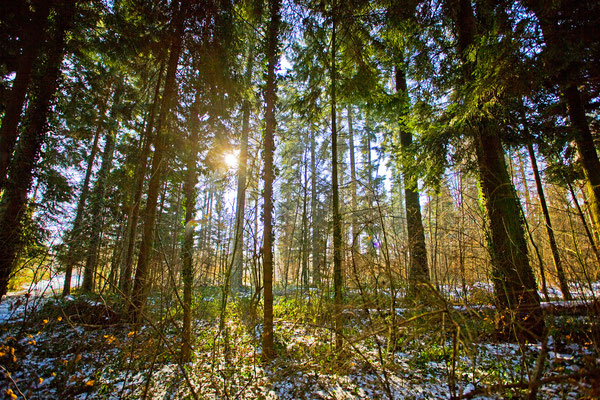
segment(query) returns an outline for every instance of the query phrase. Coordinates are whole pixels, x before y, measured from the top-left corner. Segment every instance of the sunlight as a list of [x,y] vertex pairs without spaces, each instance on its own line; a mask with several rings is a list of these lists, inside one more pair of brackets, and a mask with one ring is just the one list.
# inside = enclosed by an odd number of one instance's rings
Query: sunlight
[[227,153],[223,156],[225,164],[229,170],[237,167],[238,163],[238,151],[233,151]]

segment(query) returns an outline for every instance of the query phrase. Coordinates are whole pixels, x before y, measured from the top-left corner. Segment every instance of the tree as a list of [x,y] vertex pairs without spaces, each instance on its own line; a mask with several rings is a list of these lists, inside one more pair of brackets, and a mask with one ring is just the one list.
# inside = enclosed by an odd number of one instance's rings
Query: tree
[[[430,283],[424,232],[419,199],[418,183],[412,175],[406,161],[403,161],[403,176],[405,184],[405,206],[408,243],[410,254],[409,279],[409,288],[408,297],[423,301],[428,297],[425,289]],[[412,134],[407,123],[409,107],[408,87],[404,68],[397,66],[395,73],[396,89],[401,97],[400,106],[400,141],[402,152],[401,159],[404,160],[411,156]]]
[[264,301],[264,318],[262,343],[263,347],[263,360],[267,361],[275,357],[274,344],[273,321],[273,240],[274,236],[272,219],[273,203],[273,187],[274,173],[273,164],[274,142],[274,132],[276,128],[275,112],[276,92],[276,82],[275,69],[278,62],[280,19],[280,0],[269,0],[269,6],[270,20],[267,32],[266,52],[267,68],[266,86],[264,94],[265,106],[264,149],[263,151],[264,173],[263,238],[263,279]]
[[144,225],[140,247],[140,251],[131,298],[131,304],[128,311],[132,320],[140,321],[147,296],[149,285],[148,277],[151,254],[153,246],[159,191],[163,181],[168,162],[165,157],[170,141],[168,130],[171,111],[176,100],[177,88],[176,75],[179,58],[182,48],[185,22],[188,4],[186,0],[173,2],[173,9],[174,19],[172,25],[173,33],[171,37],[167,67],[159,117],[154,138],[154,144],[155,148],[153,157],[146,204],[144,215]]
[[[527,245],[521,220],[520,206],[505,163],[504,152],[495,121],[483,114],[468,116],[462,128],[471,135],[475,150],[479,181],[481,188],[481,201],[486,212],[487,230],[489,251],[492,265],[492,278],[497,306],[501,314],[498,330],[501,335],[508,336],[515,334],[520,339],[535,339],[540,337],[544,328],[544,324],[537,287],[528,259]],[[444,4],[452,20],[457,41],[457,48],[461,63],[463,84],[473,83],[475,69],[482,67],[470,54],[476,44],[476,36],[479,29],[469,0],[451,0]]]
[[331,100],[331,151],[332,173],[332,202],[333,224],[333,255],[334,269],[333,273],[334,289],[334,301],[335,335],[336,351],[341,352],[343,344],[343,313],[342,304],[343,300],[342,291],[343,286],[342,255],[342,223],[339,202],[338,161],[337,123],[336,82],[337,77],[336,64],[337,45],[336,41],[337,17],[336,13],[338,12],[334,2],[331,9],[331,21],[332,25],[331,38],[331,65],[330,70]]
[[91,216],[90,223],[91,227],[88,245],[88,252],[84,272],[82,290],[86,292],[93,292],[95,275],[97,269],[98,257],[100,246],[105,197],[108,184],[108,177],[112,168],[116,137],[118,132],[118,118],[117,114],[120,106],[123,89],[122,82],[117,82],[112,103],[112,106],[108,122],[109,126],[107,130],[100,169],[98,172],[94,188],[91,194],[90,211]]
[[[600,161],[586,115],[585,105],[578,86],[582,83],[582,71],[585,67],[585,50],[598,44],[580,32],[586,23],[593,26],[598,24],[597,13],[588,13],[588,9],[593,9],[596,5],[585,2],[580,3],[563,0],[555,2],[551,5],[539,0],[525,0],[524,2],[535,14],[542,30],[546,46],[546,64],[551,66],[544,74],[557,83],[561,91],[561,95],[565,100],[571,125],[574,131],[574,141],[579,154],[581,167],[584,175],[593,224],[597,237],[600,237],[600,173]],[[565,53],[565,48],[573,48],[576,50]],[[585,20],[581,14],[586,14]]]
[[71,24],[75,10],[75,0],[65,0],[59,8],[50,41],[45,49],[44,62],[39,76],[36,76],[32,95],[33,99],[27,111],[26,117],[27,121],[15,152],[10,164],[7,185],[0,204],[0,300],[6,292],[8,281],[13,270],[21,237],[23,219],[27,202],[27,195],[30,189],[34,174],[34,170],[39,158],[41,148],[47,133],[47,120],[50,106],[54,97],[60,76],[66,36]]
[[50,1],[38,0],[33,2],[34,10],[31,14],[31,20],[27,22],[22,32],[23,40],[23,44],[20,57],[18,61],[16,73],[6,107],[0,130],[0,189],[4,186],[9,164],[15,145],[18,135],[18,126],[25,101],[27,90],[29,86],[31,76],[41,45],[44,41],[51,3]]

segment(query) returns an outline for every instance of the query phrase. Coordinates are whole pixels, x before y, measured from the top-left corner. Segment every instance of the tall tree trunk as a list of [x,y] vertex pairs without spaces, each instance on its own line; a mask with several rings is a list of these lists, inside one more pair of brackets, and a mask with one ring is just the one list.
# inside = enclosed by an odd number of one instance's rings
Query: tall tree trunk
[[119,286],[121,293],[124,298],[129,298],[131,287],[131,277],[133,269],[133,262],[139,215],[150,149],[153,142],[153,134],[156,109],[159,102],[160,90],[165,67],[164,61],[162,61],[155,88],[153,101],[151,107],[145,131],[142,140],[142,150],[136,166],[134,180],[135,188],[128,215],[127,229],[126,233],[125,242],[127,246],[123,266],[119,280]]
[[9,167],[9,175],[0,206],[0,301],[7,290],[7,285],[16,261],[17,250],[20,245],[22,230],[22,220],[26,209],[27,195],[32,182],[34,169],[39,158],[41,148],[47,134],[47,118],[53,98],[57,89],[60,76],[66,33],[70,26],[74,14],[75,0],[64,0],[58,12],[57,22],[52,39],[49,43],[46,53],[46,59],[42,69],[44,73],[36,79],[34,91],[34,99],[27,113],[27,124],[22,134],[14,156]]
[[319,235],[319,226],[317,204],[317,177],[316,154],[316,130],[313,130],[310,141],[311,163],[311,216],[312,234],[311,239],[313,284],[317,289],[321,284],[321,273],[319,251],[319,243],[318,239]]
[[540,204],[545,221],[546,228],[552,253],[553,259],[562,293],[565,300],[571,300],[572,298],[568,285],[568,282],[563,268],[554,233],[552,226],[548,209],[543,188],[535,154],[534,149],[532,144],[528,144],[527,147],[534,175]]
[[357,253],[357,242],[359,235],[359,231],[357,219],[357,209],[358,205],[357,198],[357,189],[356,166],[355,155],[354,134],[353,125],[352,108],[349,106],[347,110],[348,126],[348,135],[350,159],[350,171],[351,179],[350,183],[351,197],[351,211],[352,215],[351,219],[352,237],[352,252]]
[[[492,278],[497,306],[501,314],[497,328],[501,336],[515,336],[519,339],[538,339],[544,330],[544,322],[536,283],[528,259],[527,244],[522,224],[519,201],[507,170],[503,148],[497,133],[495,122],[481,116],[471,122],[471,133],[474,140],[483,205],[485,209],[488,228],[489,251],[492,265]],[[450,12],[456,28],[458,49],[462,59],[464,80],[469,81],[474,79],[472,62],[467,56],[467,49],[474,43],[477,27],[470,0],[455,0],[450,3]]]
[[308,289],[309,285],[308,255],[308,179],[308,165],[306,151],[303,151],[303,166],[304,170],[303,175],[303,199],[302,222],[302,234],[301,257],[302,290],[303,292]]
[[191,112],[191,123],[186,156],[186,170],[183,190],[184,192],[185,216],[185,228],[182,249],[182,279],[184,287],[183,300],[183,328],[182,335],[183,339],[182,348],[182,361],[187,363],[191,361],[191,351],[192,347],[191,332],[191,316],[192,294],[194,276],[193,265],[193,250],[194,234],[193,221],[196,205],[196,198],[195,187],[198,179],[198,175],[196,165],[198,157],[199,123],[198,117],[199,107],[199,95],[197,92],[195,103]]
[[[409,171],[409,169],[403,162],[402,169],[405,185],[405,208],[407,225],[408,245],[410,253],[409,276],[409,283],[408,298],[424,300],[430,298],[426,293],[427,286],[430,285],[424,230],[419,199],[418,184]],[[404,69],[397,66],[395,71],[396,89],[402,95],[402,103],[400,113],[400,139],[401,149],[403,153],[402,160],[411,151],[410,147],[412,143],[412,133],[408,125],[404,122],[408,116],[410,107],[406,77]]]
[[341,352],[343,344],[343,331],[342,288],[343,284],[342,273],[342,224],[340,212],[339,197],[338,174],[338,157],[336,99],[336,81],[337,77],[336,62],[337,45],[336,41],[337,27],[336,15],[337,10],[333,7],[332,12],[331,64],[330,72],[331,76],[331,145],[332,179],[333,246],[333,258],[334,266],[333,270],[334,292],[334,301],[335,337],[336,351]]
[[276,128],[275,112],[276,90],[276,81],[275,70],[278,59],[278,49],[281,0],[269,0],[270,20],[268,31],[266,55],[267,61],[267,76],[265,94],[265,113],[264,148],[264,205],[263,216],[264,220],[263,237],[263,275],[264,297],[264,323],[262,343],[263,347],[263,361],[271,360],[275,356],[273,326],[273,293],[272,289],[273,271],[273,243],[274,235],[272,225],[273,195],[273,183],[274,177],[273,164],[274,142],[274,132]]
[[[242,107],[242,128],[240,140],[240,150],[238,164],[237,189],[236,210],[236,216],[233,253],[233,266],[231,276],[231,290],[239,290],[243,284],[243,256],[245,209],[247,177],[247,165],[249,136],[250,102],[248,98],[245,98]],[[254,53],[251,46],[248,55],[245,74],[245,80],[247,85],[251,85],[252,70],[254,63]]]
[[112,107],[109,119],[110,126],[107,130],[101,165],[95,185],[90,200],[90,214],[91,218],[90,223],[91,228],[88,246],[88,252],[85,265],[82,289],[85,292],[93,292],[95,276],[98,262],[98,255],[100,247],[105,199],[108,179],[113,162],[115,143],[119,125],[117,111],[120,106],[122,91],[122,82],[117,82],[117,87],[114,94]]
[[154,143],[155,147],[150,177],[145,211],[141,245],[131,298],[129,313],[132,320],[140,321],[147,297],[149,287],[148,274],[152,253],[159,191],[169,162],[164,158],[168,150],[170,140],[168,131],[169,119],[174,103],[177,91],[176,75],[179,57],[182,49],[185,19],[187,8],[187,0],[173,3],[175,19],[173,23],[173,33],[170,45],[170,50],[164,89]]
[[[584,173],[593,226],[597,241],[600,237],[600,173],[600,162],[585,112],[585,108],[578,87],[579,82],[575,81],[578,68],[569,65],[558,71],[558,82],[562,91],[562,95],[567,104],[569,118],[575,134],[575,143],[579,154],[581,167]],[[528,0],[524,3],[534,12],[540,24],[548,52],[554,57],[562,57],[564,46],[569,45],[565,40],[566,36],[562,34],[562,27],[558,22],[562,1],[549,3],[541,0]]]
[[108,96],[104,96],[103,102],[100,107],[95,133],[88,161],[80,195],[78,201],[75,218],[73,222],[71,230],[67,238],[66,243],[68,247],[65,259],[65,278],[62,295],[65,296],[70,295],[72,274],[74,265],[79,259],[79,248],[82,247],[81,239],[83,216],[87,200],[92,172],[98,149],[98,143],[101,132],[104,126],[105,116],[108,100]]
[[32,3],[36,7],[31,19],[25,28],[23,34],[23,44],[17,67],[16,75],[11,88],[0,130],[0,189],[4,188],[11,156],[13,152],[18,135],[18,127],[26,97],[26,93],[29,85],[34,63],[38,56],[39,50],[44,40],[50,7],[50,1],[44,0],[37,0]]

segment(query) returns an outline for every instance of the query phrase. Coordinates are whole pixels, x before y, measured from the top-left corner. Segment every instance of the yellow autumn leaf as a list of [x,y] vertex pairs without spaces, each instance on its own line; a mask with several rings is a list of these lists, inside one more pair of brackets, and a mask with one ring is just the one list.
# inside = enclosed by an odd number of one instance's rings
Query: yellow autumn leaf
[[92,387],[94,385],[95,381],[94,380],[90,380],[86,382],[85,385],[87,387]]

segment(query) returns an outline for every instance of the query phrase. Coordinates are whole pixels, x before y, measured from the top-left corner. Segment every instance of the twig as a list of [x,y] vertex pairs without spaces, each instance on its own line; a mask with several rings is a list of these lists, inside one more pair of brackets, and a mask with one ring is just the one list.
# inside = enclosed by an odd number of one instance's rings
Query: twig
[[5,372],[5,376],[9,378],[9,379],[14,385],[18,393],[26,400],[27,400],[27,398],[20,389],[16,382],[12,377],[11,374],[4,366],[0,365],[0,368]]

